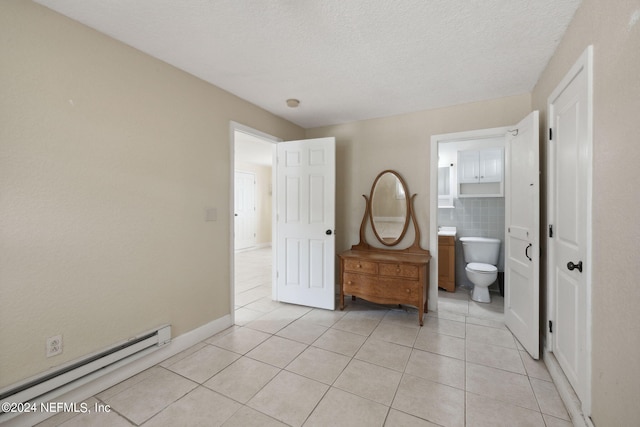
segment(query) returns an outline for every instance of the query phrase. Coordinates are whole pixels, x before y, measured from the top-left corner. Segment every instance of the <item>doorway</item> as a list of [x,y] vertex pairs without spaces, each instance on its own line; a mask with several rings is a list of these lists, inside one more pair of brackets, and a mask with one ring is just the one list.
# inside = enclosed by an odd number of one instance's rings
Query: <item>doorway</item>
[[[437,286],[430,286],[429,305],[430,310],[444,309],[455,313],[488,318],[502,322],[503,312],[502,296],[496,292],[492,292],[493,297],[491,307],[473,302],[468,297],[471,285],[465,274],[462,249],[458,236],[492,237],[497,238],[504,242],[504,197],[499,195],[504,189],[486,184],[486,192],[498,192],[496,197],[485,197],[486,194],[475,197],[459,197],[457,151],[468,152],[475,150],[504,148],[507,127],[432,136],[431,145],[431,198],[430,245],[436,258],[439,251],[439,227],[456,227],[455,259],[455,281],[458,285],[455,292],[439,291]],[[431,267],[430,283],[439,284],[438,265]],[[500,261],[504,260],[504,245],[501,245]],[[498,266],[500,272],[503,264],[501,261]],[[447,190],[448,194],[442,194],[443,190]],[[441,181],[449,179],[448,183]]]
[[[241,308],[272,295],[274,263],[271,247],[274,225],[272,196],[273,192],[273,155],[274,145],[281,140],[246,126],[231,122],[231,150],[232,178],[231,201],[232,217],[230,257],[231,287],[230,293],[234,322],[243,320],[235,316],[246,316],[249,311],[243,315],[235,310]],[[238,175],[245,179],[241,179],[241,185],[255,188],[253,196],[250,191],[238,189]],[[242,224],[247,221],[244,215],[249,218],[253,225]],[[249,203],[248,199],[256,200]]]

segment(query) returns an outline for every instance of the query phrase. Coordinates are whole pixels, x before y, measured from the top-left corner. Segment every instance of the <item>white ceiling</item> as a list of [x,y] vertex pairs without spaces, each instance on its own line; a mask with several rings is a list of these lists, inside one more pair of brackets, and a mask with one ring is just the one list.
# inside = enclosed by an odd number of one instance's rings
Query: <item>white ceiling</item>
[[[530,92],[557,46],[581,0],[216,0],[34,0],[42,4],[211,83],[305,128],[387,116]],[[298,98],[301,102],[297,110],[286,107],[287,98]]]

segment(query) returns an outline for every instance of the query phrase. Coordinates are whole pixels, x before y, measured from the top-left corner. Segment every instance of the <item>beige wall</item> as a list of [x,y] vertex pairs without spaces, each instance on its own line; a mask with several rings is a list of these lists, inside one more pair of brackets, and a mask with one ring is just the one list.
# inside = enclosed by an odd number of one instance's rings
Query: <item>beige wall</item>
[[239,161],[235,162],[235,170],[254,173],[256,177],[256,214],[257,218],[256,227],[256,242],[258,246],[269,246],[272,242],[272,167]]
[[429,201],[430,147],[432,135],[505,126],[516,124],[530,112],[531,98],[528,94],[396,116],[311,129],[305,134],[309,138],[336,136],[337,166],[336,223],[336,252],[343,251],[358,243],[359,229],[365,207],[363,194],[369,196],[374,179],[384,169],[396,170],[405,180],[411,194],[417,193],[415,204],[417,217],[422,236],[422,247],[428,249],[429,235]]
[[[304,138],[303,130],[215,87],[31,2],[19,0],[0,1],[0,208],[0,388],[164,323],[172,324],[174,337],[228,314],[230,306],[229,228],[230,196],[230,120],[235,121],[284,139]],[[64,336],[64,354],[48,359],[44,357],[45,339],[58,333]],[[205,223],[205,207],[217,207],[218,221]]]
[[542,120],[546,123],[546,110],[547,98],[588,45],[594,45],[593,203],[593,248],[592,417],[596,426],[623,426],[638,425],[640,418],[640,407],[637,403],[640,392],[640,364],[637,357],[640,352],[640,288],[635,269],[640,233],[638,218],[640,211],[640,177],[637,172],[640,161],[640,18],[640,1],[608,1],[584,0],[554,56],[546,68],[532,94],[533,107],[540,110]]

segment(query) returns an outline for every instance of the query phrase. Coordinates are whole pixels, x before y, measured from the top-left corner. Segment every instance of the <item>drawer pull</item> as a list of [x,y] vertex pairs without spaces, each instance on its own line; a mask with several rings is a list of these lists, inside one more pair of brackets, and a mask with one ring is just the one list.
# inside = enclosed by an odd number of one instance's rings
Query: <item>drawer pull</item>
[[358,263],[357,268],[362,268],[362,266],[363,265],[359,264]]
[[348,281],[347,283],[348,285],[352,285],[354,283],[352,281]]
[[410,289],[406,289],[407,294],[408,293],[411,293],[411,290]]

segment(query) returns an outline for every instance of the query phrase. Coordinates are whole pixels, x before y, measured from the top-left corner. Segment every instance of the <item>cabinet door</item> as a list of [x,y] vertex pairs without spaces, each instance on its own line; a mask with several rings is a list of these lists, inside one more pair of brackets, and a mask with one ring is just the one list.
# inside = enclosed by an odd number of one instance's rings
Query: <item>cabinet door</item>
[[479,182],[502,182],[503,174],[503,151],[500,147],[496,149],[489,149],[481,150],[479,154],[479,176],[480,174]]
[[458,151],[458,183],[477,183],[479,178],[479,152],[475,150],[469,151]]

